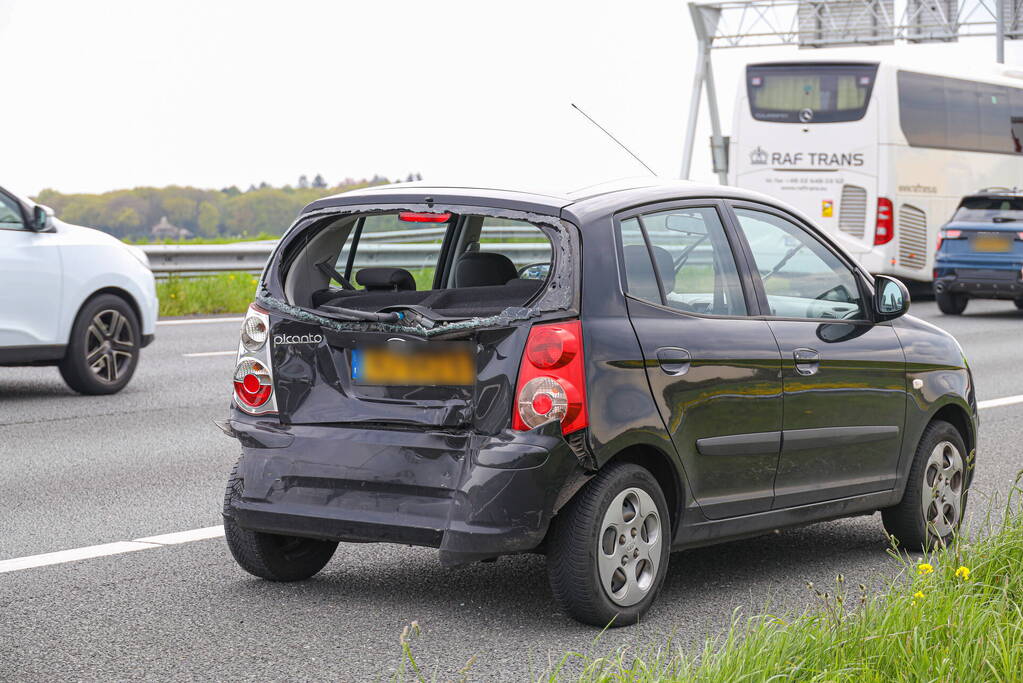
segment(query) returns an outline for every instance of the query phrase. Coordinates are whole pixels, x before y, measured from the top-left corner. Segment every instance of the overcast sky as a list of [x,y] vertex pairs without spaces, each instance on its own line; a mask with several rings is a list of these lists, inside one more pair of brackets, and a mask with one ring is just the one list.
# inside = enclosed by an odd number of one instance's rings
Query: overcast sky
[[[463,180],[521,186],[573,187],[646,172],[569,107],[574,101],[624,141],[659,174],[677,178],[695,54],[693,33],[683,0],[540,2],[433,1],[343,2],[224,0],[0,0],[0,85],[3,89],[0,184],[30,194],[48,186],[66,192],[174,184],[213,187],[295,183],[299,175],[321,173],[330,182],[380,173],[392,178],[419,171],[428,181]],[[974,39],[956,44],[829,51],[823,55],[897,59],[981,69],[993,64],[994,39]],[[716,51],[715,58],[725,131],[730,132],[732,104],[744,62],[806,55],[794,48]],[[693,176],[711,180],[706,124],[699,135]],[[1023,46],[1009,44],[1007,61],[1018,64]]]

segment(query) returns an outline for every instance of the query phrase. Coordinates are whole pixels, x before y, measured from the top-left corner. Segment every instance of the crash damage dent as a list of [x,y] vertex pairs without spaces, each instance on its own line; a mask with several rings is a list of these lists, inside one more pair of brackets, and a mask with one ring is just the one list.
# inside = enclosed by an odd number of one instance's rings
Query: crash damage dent
[[506,554],[533,551],[542,543],[554,513],[592,475],[585,473],[561,435],[559,423],[551,422],[527,432],[506,431],[491,437],[470,432],[370,429],[340,430],[332,426],[275,424],[237,414],[219,425],[227,433],[239,439],[244,451],[237,470],[241,482],[224,511],[242,527],[258,531],[352,542],[389,542],[438,547],[442,564],[456,565]]
[[[576,295],[581,270],[578,266],[579,248],[575,227],[557,217],[531,212],[471,206],[426,204],[402,205],[366,205],[327,209],[303,215],[287,231],[270,258],[268,267],[259,281],[256,299],[258,303],[302,322],[319,325],[338,332],[360,331],[411,334],[428,338],[508,325],[549,313],[577,308]],[[526,307],[508,307],[497,315],[445,322],[428,327],[410,320],[407,324],[359,321],[344,321],[320,315],[313,310],[291,305],[283,295],[283,274],[280,269],[281,255],[314,224],[326,218],[342,218],[349,215],[395,211],[464,213],[489,217],[526,221],[540,228],[551,241],[552,249],[551,276],[537,298]]]

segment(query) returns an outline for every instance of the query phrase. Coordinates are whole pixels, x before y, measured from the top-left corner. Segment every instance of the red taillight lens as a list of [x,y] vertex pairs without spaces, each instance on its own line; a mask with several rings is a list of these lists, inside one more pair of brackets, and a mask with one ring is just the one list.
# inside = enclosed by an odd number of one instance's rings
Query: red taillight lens
[[962,231],[957,229],[940,230],[939,233],[936,250],[940,250],[942,244],[945,239],[960,239],[962,236]]
[[405,211],[399,213],[399,220],[407,222],[432,223],[442,223],[446,222],[451,218],[451,214],[447,212],[442,213],[424,212],[413,212]]
[[538,368],[547,369],[561,366],[569,362],[577,354],[577,338],[563,327],[557,326],[540,326],[532,329],[526,351],[529,362]]
[[250,358],[239,362],[234,377],[235,397],[245,406],[257,408],[267,403],[272,393],[272,379],[270,373],[262,363]]
[[893,205],[891,200],[882,197],[877,200],[876,226],[875,230],[874,243],[875,246],[889,243],[893,239],[894,235]]
[[513,411],[513,428],[525,431],[555,419],[560,421],[564,435],[588,426],[580,322],[576,321],[534,326],[530,331],[520,367],[516,395],[516,405]]

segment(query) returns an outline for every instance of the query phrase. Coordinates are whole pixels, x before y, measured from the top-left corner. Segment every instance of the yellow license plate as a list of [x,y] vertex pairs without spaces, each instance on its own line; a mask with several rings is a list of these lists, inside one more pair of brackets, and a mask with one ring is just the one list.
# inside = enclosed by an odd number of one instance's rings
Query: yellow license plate
[[973,243],[974,250],[984,252],[1008,252],[1012,250],[1012,240],[1008,238],[1000,236],[986,236],[982,235],[974,238]]
[[445,348],[422,350],[397,350],[381,347],[358,349],[352,351],[352,380],[358,384],[367,385],[412,386],[456,386],[473,385],[476,376],[475,363],[468,344],[445,343]]

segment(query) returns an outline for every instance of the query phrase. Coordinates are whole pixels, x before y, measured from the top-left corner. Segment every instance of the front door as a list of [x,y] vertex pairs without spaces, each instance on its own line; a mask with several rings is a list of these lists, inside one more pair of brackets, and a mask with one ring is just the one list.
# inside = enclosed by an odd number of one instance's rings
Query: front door
[[826,244],[783,214],[753,205],[734,204],[733,209],[740,231],[745,236],[757,275],[755,283],[771,329],[781,351],[784,392],[784,412],[782,446],[775,486],[775,509],[891,489],[894,485],[907,401],[904,352],[891,323],[872,323],[866,294],[852,268]]
[[643,352],[649,384],[663,420],[683,464],[688,485],[699,508],[708,518],[721,518],[770,510],[780,442],[781,406],[780,355],[767,322],[750,317],[755,313],[746,303],[754,301],[752,286],[739,275],[732,245],[722,226],[722,203],[682,204],[623,215],[619,221],[629,314]]
[[57,339],[60,312],[62,279],[60,253],[54,233],[39,233],[31,230],[26,223],[30,218],[16,199],[0,190],[0,348],[61,344],[67,341]]

